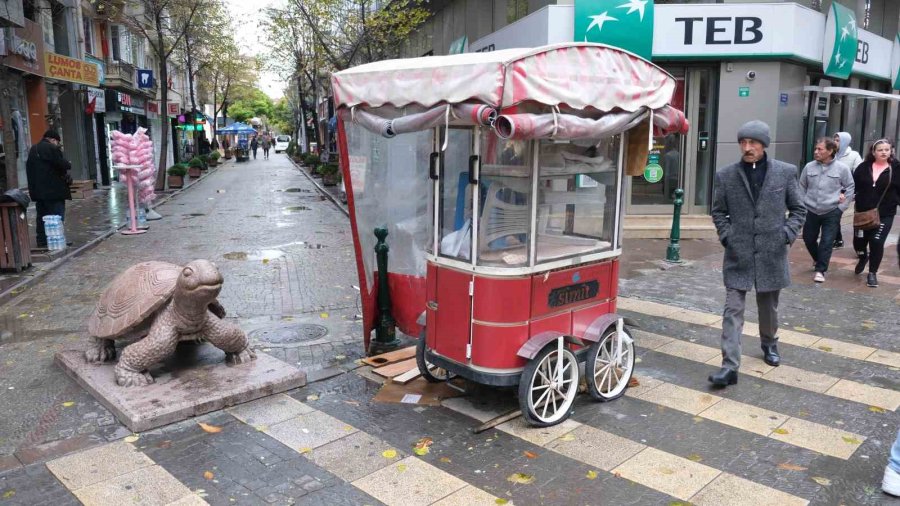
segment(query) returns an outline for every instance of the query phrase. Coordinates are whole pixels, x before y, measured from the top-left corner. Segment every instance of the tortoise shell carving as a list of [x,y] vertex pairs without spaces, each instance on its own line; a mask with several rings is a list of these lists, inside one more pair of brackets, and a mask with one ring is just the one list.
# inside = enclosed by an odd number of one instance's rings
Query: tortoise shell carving
[[104,290],[88,322],[89,333],[94,337],[112,339],[122,335],[137,327],[170,299],[174,292],[182,267],[174,264],[156,261],[138,263],[118,275]]

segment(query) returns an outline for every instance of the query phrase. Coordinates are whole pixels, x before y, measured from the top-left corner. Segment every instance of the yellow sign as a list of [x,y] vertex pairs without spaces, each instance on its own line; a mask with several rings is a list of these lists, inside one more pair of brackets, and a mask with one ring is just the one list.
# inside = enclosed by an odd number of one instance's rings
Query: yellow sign
[[45,52],[45,60],[46,78],[88,85],[89,86],[99,86],[99,72],[96,64],[85,61],[64,56],[50,52]]

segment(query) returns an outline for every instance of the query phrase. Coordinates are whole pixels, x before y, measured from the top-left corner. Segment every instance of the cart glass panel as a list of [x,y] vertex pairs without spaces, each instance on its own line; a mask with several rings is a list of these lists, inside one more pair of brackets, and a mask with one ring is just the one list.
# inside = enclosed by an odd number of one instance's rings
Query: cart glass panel
[[440,195],[440,215],[439,220],[440,232],[440,256],[471,262],[472,248],[472,192],[469,183],[469,158],[473,152],[473,128],[450,128],[448,148],[443,152],[441,172]]
[[390,247],[389,272],[423,278],[426,270],[425,252],[433,242],[431,212],[433,197],[433,183],[427,176],[430,154],[433,150],[433,132],[429,130],[399,135],[391,139],[387,139],[353,123],[346,122],[350,179],[367,284],[372,287],[375,258],[373,251],[376,241],[373,231],[375,227],[387,227],[389,232],[387,240]]
[[612,250],[616,226],[617,190],[619,183],[618,159],[620,135],[600,139],[567,141],[539,140],[538,199],[536,234],[536,263],[546,262],[576,255],[592,254]]
[[480,192],[478,234],[478,265],[515,267],[528,266],[531,231],[531,200],[533,179],[531,141],[501,139],[491,129],[484,132],[481,143],[483,156],[479,178]]

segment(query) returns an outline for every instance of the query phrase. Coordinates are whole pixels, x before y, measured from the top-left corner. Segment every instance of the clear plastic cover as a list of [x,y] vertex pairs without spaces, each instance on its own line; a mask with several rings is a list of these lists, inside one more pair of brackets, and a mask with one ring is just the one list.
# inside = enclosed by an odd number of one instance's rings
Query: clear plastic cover
[[471,262],[472,248],[472,191],[469,182],[469,159],[473,152],[473,128],[450,128],[448,146],[442,157],[442,175],[440,187],[440,256]]

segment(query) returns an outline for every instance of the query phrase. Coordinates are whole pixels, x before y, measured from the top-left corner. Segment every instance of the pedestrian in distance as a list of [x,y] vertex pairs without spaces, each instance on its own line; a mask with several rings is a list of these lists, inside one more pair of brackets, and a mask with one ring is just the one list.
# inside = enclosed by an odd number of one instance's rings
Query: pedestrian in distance
[[265,135],[262,140],[262,147],[264,155],[264,159],[268,160],[269,156],[269,152],[271,147],[271,140],[269,135]]
[[889,140],[883,139],[874,142],[865,159],[853,173],[856,191],[855,210],[857,214],[876,209],[879,220],[877,226],[866,229],[854,227],[853,243],[858,259],[855,269],[855,274],[861,274],[868,265],[867,287],[878,287],[877,273],[884,254],[884,246],[890,232],[900,199],[900,163],[892,155],[893,146]]
[[28,182],[29,194],[36,206],[36,243],[38,248],[47,248],[47,238],[43,224],[43,216],[59,215],[64,222],[65,216],[65,201],[71,199],[70,186],[72,179],[70,175],[71,165],[65,158],[60,145],[60,134],[51,128],[45,132],[40,142],[32,146],[29,151],[26,163],[26,171]]
[[252,151],[254,160],[257,158],[257,152],[259,145],[258,141],[257,136],[253,136],[250,142],[250,147]]
[[[839,132],[834,135],[834,140],[838,145],[838,154],[835,159],[848,167],[852,173],[861,162],[862,164],[862,158],[859,153],[853,150],[851,143],[852,139],[851,135],[847,132]],[[844,243],[842,233],[839,226],[835,240],[834,248],[839,249],[843,247]]]
[[854,193],[854,183],[851,171],[846,165],[835,159],[838,149],[837,145],[832,138],[823,137],[817,140],[814,149],[814,160],[805,166],[799,178],[799,184],[802,200],[807,212],[802,234],[805,245],[814,263],[814,281],[818,283],[824,282],[834,247],[836,234],[839,230],[842,215],[852,201]]
[[788,250],[800,232],[806,213],[801,200],[796,166],[768,157],[766,150],[770,142],[770,128],[765,122],[755,120],[744,124],[739,130],[737,137],[741,152],[741,160],[716,171],[712,216],[720,242],[725,249],[723,264],[723,279],[726,290],[722,327],[721,346],[723,359],[721,369],[708,377],[709,381],[719,387],[736,384],[741,360],[741,341],[747,292],[755,288],[759,317],[759,328],[764,361],[771,366],[780,366],[781,360],[777,345],[779,291],[790,285]]

